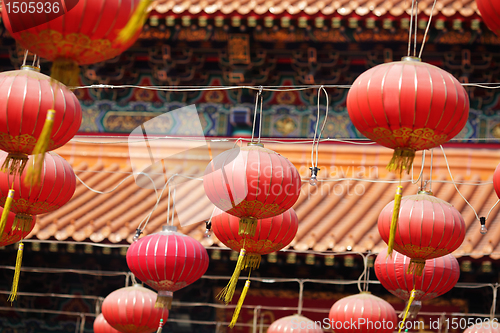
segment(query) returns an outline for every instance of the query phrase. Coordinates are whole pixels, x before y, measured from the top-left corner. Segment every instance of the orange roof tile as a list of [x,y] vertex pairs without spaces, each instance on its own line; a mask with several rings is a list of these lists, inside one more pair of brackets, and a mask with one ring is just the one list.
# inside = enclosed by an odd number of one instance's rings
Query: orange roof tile
[[[299,200],[294,206],[300,221],[297,235],[290,246],[295,250],[334,251],[378,251],[385,246],[379,235],[377,228],[378,215],[384,206],[393,199],[397,180],[393,174],[386,171],[385,167],[393,151],[374,145],[321,144],[319,152],[320,179],[325,180],[316,188],[304,182]],[[38,217],[36,226],[29,237],[43,240],[47,239],[119,243],[130,242],[139,224],[153,209],[157,198],[154,190],[139,187],[130,174],[132,170],[126,143],[99,145],[74,141],[56,151],[73,165],[77,175],[89,188],[106,193],[100,194],[90,190],[80,182],[71,201],[57,211]],[[494,170],[500,160],[500,153],[497,149],[445,148],[452,173],[460,191],[475,209],[479,216],[486,216],[498,199],[494,191],[491,179]],[[466,203],[451,182],[441,150],[435,149],[434,155],[432,188],[434,195],[453,204],[462,214],[468,227],[464,245],[455,252],[458,256],[470,253],[480,256],[491,253],[493,258],[500,258],[500,204],[492,209],[487,221],[488,233],[484,236],[479,233],[480,226],[473,211]],[[176,210],[185,213],[192,222],[198,222],[180,228],[181,232],[188,234],[208,246],[224,246],[214,237],[204,238],[205,223],[201,223],[210,217],[213,207],[204,197],[202,182],[197,180],[176,185]],[[308,179],[310,162],[310,144],[275,144],[268,143],[266,147],[277,151],[287,157],[296,165],[304,179]],[[177,155],[178,160],[168,164],[170,173],[198,174],[204,170],[209,158],[202,159],[195,155]],[[158,232],[167,220],[168,196],[166,191],[152,215],[144,234]],[[403,196],[417,192],[419,184],[405,183]],[[413,171],[418,175],[422,159],[418,153]],[[177,151],[185,142],[180,141],[174,148],[171,141],[166,150]],[[430,169],[426,167],[424,171],[424,179],[428,179]],[[143,156],[145,165],[149,157]],[[426,166],[430,163],[428,153]]]
[[[271,0],[157,0],[152,7],[157,14],[189,14],[193,15],[204,14],[213,15],[219,13],[223,15],[247,15],[252,13],[258,15],[268,14],[273,15],[297,15],[301,14],[312,15],[322,15],[329,16],[334,15],[347,16],[352,14],[362,16],[373,15],[378,17],[388,15],[399,17],[405,14],[409,15],[411,7],[411,1],[399,0],[337,0],[333,1],[315,0],[289,0],[283,1]],[[443,0],[437,2],[433,15],[443,14],[446,18],[458,15],[467,18],[479,14],[475,0]],[[425,15],[430,16],[434,0],[420,0],[417,5]]]

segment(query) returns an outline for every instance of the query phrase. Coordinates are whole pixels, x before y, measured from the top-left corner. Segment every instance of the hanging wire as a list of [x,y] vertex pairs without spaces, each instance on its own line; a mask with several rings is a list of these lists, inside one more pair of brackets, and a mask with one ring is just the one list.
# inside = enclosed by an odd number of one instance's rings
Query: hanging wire
[[469,202],[462,194],[459,190],[453,178],[450,168],[444,149],[442,145],[440,145],[441,151],[442,149],[444,159],[452,182],[455,188],[464,201],[468,204],[473,211],[478,221],[480,219],[476,211],[472,205]]
[[417,44],[418,26],[418,1],[415,1],[415,25],[414,42],[414,56],[416,57]]
[[411,13],[410,23],[409,32],[408,49],[407,56],[410,56],[411,54],[411,39],[413,31],[413,18],[414,10],[415,0],[412,0]]
[[415,180],[414,181],[413,174],[414,174],[413,169],[413,163],[412,165],[411,178],[411,182],[413,185],[417,184],[422,177],[425,163],[425,151],[426,150],[422,151],[422,160],[421,167],[418,178]]
[[429,182],[429,191],[432,192],[432,179],[433,163],[433,149],[429,150],[431,151],[430,168],[430,172],[429,179],[428,184]]
[[262,142],[261,141],[262,126],[263,114],[263,97],[262,90],[259,90],[260,102],[260,113],[259,126],[259,130],[258,143]]
[[[255,104],[254,113],[254,117],[253,122],[251,142],[255,141],[254,140],[255,130],[256,121],[257,117],[257,113],[259,98],[261,95],[264,87],[260,86],[258,91],[256,94]],[[260,138],[260,132],[259,134],[259,140]]]
[[[318,166],[318,149],[321,138],[321,136],[328,119],[328,115],[329,101],[328,94],[323,85],[318,88],[317,107],[317,116],[315,129],[313,139],[311,153],[311,164],[313,168]],[[326,101],[325,110],[325,117],[318,135],[318,131],[320,120],[320,99],[322,90],[325,94]],[[314,159],[314,154],[317,156]]]
[[428,24],[427,24],[423,39],[421,48],[419,54],[418,58],[421,58],[426,41],[427,35],[430,28],[433,16],[434,11],[437,1],[438,0],[434,0],[434,1],[430,15]]
[[497,283],[492,287],[493,289],[493,298],[491,307],[490,312],[490,320],[493,320],[494,316],[495,318],[496,309],[496,305],[498,290],[499,284]]

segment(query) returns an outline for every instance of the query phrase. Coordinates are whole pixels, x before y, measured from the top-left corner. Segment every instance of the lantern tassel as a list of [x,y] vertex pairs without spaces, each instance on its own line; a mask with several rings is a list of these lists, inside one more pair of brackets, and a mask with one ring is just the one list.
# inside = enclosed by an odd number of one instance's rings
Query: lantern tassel
[[2,214],[0,220],[0,236],[2,235],[5,229],[10,211],[11,205],[13,200],[14,194],[15,191],[13,189],[9,189],[7,197],[4,206]]
[[12,175],[17,173],[18,174],[22,174],[26,165],[28,160],[28,156],[23,154],[15,154],[9,153],[3,163],[1,169],[2,172],[7,172]]
[[252,237],[255,235],[258,221],[256,218],[252,217],[245,217],[240,219],[239,224],[239,230],[238,234],[241,236],[247,236]]
[[414,158],[415,158],[415,150],[406,148],[407,149],[401,148],[395,149],[391,160],[387,166],[387,170],[397,172],[401,174],[404,170],[408,174],[410,173]]
[[57,58],[53,63],[51,68],[51,72],[52,84],[57,83],[61,83],[67,86],[78,86],[79,84],[80,69],[78,64],[75,60],[64,58]]
[[127,24],[120,32],[118,36],[118,41],[124,44],[130,41],[143,26],[148,16],[148,8],[150,4],[150,0],[141,0]]
[[38,184],[40,180],[40,176],[42,172],[44,159],[48,146],[51,140],[51,136],[53,127],[55,114],[55,110],[49,110],[47,113],[46,119],[41,133],[33,150],[34,159],[33,163],[29,165],[26,176],[24,180],[25,185],[29,186]]
[[407,303],[406,310],[405,310],[402,322],[399,325],[399,329],[398,333],[400,333],[403,328],[411,306],[415,298],[415,294],[416,292],[414,288],[411,292],[410,298],[409,299]]
[[399,185],[396,192],[394,201],[394,205],[392,218],[391,222],[390,233],[388,243],[388,255],[392,257],[392,251],[393,253],[395,234],[396,234],[399,215],[400,206],[402,197],[402,187],[403,186]]
[[160,290],[157,297],[155,304],[155,308],[162,308],[160,309],[166,308],[170,311],[173,299],[173,292],[169,291]]
[[229,328],[233,328],[235,325],[238,319],[244,300],[247,294],[248,290],[250,286],[250,280],[247,280],[241,294],[239,299],[232,317],[232,319],[229,325]]
[[21,267],[23,255],[24,244],[20,241],[17,254],[15,270],[12,287],[10,297],[9,295],[8,301],[12,303],[13,302],[17,299],[18,286],[20,277]]
[[422,276],[426,261],[421,259],[411,259],[408,267],[407,274],[413,274],[416,276]]
[[160,319],[160,321],[158,329],[156,332],[157,333],[162,333],[163,321],[163,319]]
[[246,253],[246,249],[241,249],[237,262],[235,269],[231,278],[227,286],[223,288],[217,296],[218,300],[223,300],[226,305],[232,301],[238,280],[241,272],[244,268],[244,261]]
[[[412,319],[416,318],[417,315],[420,310],[422,305],[421,301],[416,300],[411,304],[408,313],[408,318]],[[399,316],[399,318],[404,318],[404,314],[402,311]],[[407,301],[405,308],[408,306],[408,302]]]

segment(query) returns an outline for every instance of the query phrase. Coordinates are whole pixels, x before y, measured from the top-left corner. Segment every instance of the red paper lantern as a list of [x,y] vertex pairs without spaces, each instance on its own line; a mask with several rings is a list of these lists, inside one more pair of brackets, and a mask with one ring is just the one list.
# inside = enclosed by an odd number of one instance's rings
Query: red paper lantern
[[486,321],[473,325],[465,330],[464,333],[500,333],[500,325],[498,321],[497,320],[493,321],[489,320],[491,321]]
[[287,211],[277,216],[257,221],[256,230],[255,236],[239,235],[239,218],[217,209],[215,210],[211,220],[213,232],[220,241],[231,249],[239,252],[243,249],[247,250],[243,264],[244,267],[258,268],[262,256],[280,250],[288,245],[294,238],[298,229],[298,219],[295,212],[292,208]]
[[421,301],[432,299],[440,296],[452,289],[458,281],[460,274],[460,268],[457,259],[451,254],[436,258],[427,260],[421,277],[407,272],[409,267],[410,258],[395,251],[392,253],[392,257],[387,255],[387,251],[383,251],[378,254],[374,264],[374,269],[377,277],[383,286],[392,294],[406,301],[409,300],[413,288],[415,288],[415,297],[409,312],[410,318],[414,318],[421,307]]
[[[464,220],[459,211],[450,204],[425,192],[421,192],[416,195],[407,196],[402,198],[399,213],[399,219],[394,241],[394,249],[400,253],[411,258],[410,263],[410,271],[415,270],[417,276],[421,276],[426,260],[446,255],[457,249],[462,243],[465,237],[466,229]],[[382,239],[387,243],[389,238],[394,202],[389,202],[381,212],[378,219],[378,229]]]
[[297,314],[295,315],[289,316],[281,318],[272,323],[270,327],[268,328],[267,333],[325,333],[321,328],[321,323],[315,322],[307,318]]
[[96,317],[96,318],[93,325],[94,333],[121,333],[121,332],[115,329],[107,322],[102,313]]
[[0,105],[0,149],[9,153],[8,157],[5,161],[4,167],[17,172],[22,173],[25,164],[28,159],[28,155],[32,155],[36,143],[42,132],[50,108],[55,111],[50,138],[48,142],[47,151],[53,150],[66,144],[79,130],[82,120],[82,112],[80,104],[74,93],[62,85],[52,86],[50,77],[40,73],[38,68],[24,65],[21,70],[17,70],[0,73],[0,100],[4,101]]
[[206,272],[209,262],[209,258],[206,250],[199,242],[192,238],[177,232],[174,226],[163,227],[163,231],[146,236],[131,244],[127,252],[127,263],[129,268],[135,276],[143,282],[159,292],[156,304],[157,307],[166,307],[170,309],[172,298],[172,293],[196,281]]
[[[8,16],[6,10],[2,10],[2,19],[11,36],[24,48],[41,57],[53,62],[56,68],[70,67],[78,72],[78,65],[84,65],[97,63],[116,57],[131,46],[139,36],[142,28],[143,21],[133,33],[133,37],[123,42],[118,38],[120,33],[126,26],[138,7],[140,0],[79,0],[74,7],[63,15],[46,22],[48,16],[42,16],[38,13],[30,14],[26,11],[15,14],[12,10]],[[32,22],[40,23],[27,29],[21,29]],[[75,1],[66,1],[67,5]],[[71,82],[75,86],[78,82]]]
[[119,289],[113,292],[106,297],[102,305],[102,313],[107,322],[115,329],[124,333],[149,333],[156,332],[161,321],[166,322],[169,314],[168,310],[155,308],[156,293],[138,284],[136,284],[131,287],[127,287]]
[[[27,219],[16,220],[15,217],[16,215],[13,213],[9,213],[7,219],[5,227],[2,234],[0,236],[0,246],[5,246],[13,244],[23,239],[32,231],[34,227],[37,219],[33,216],[31,220]],[[0,217],[3,211],[3,208],[0,208]]]
[[205,191],[211,202],[220,209],[241,219],[239,232],[254,236],[257,219],[269,218],[283,213],[292,207],[299,197],[301,185],[300,175],[295,167],[289,160],[275,152],[265,148],[259,144],[249,144],[249,146],[231,149],[215,157],[206,168],[203,180]]
[[500,37],[500,3],[495,0],[476,0],[477,7],[480,13],[483,20],[488,27],[492,31]]
[[[63,158],[53,152],[49,152],[45,154],[42,177],[40,184],[35,185],[27,184],[24,180],[26,174],[26,170],[20,175],[11,176],[6,173],[0,173],[0,205],[4,206],[9,193],[9,189],[13,188],[14,192],[12,203],[9,210],[16,214],[16,219],[25,219],[32,220],[32,216],[47,213],[56,210],[68,202],[72,197],[76,188],[76,177],[74,172],[69,163]],[[4,161],[7,157],[6,153],[0,151],[0,163]],[[33,156],[29,157],[28,164],[33,163]]]
[[386,301],[367,292],[362,293],[343,298],[334,303],[329,314],[330,326],[335,333],[393,333],[397,328],[397,317],[394,308]]
[[493,175],[493,183],[494,189],[498,197],[500,198],[500,163],[496,168]]
[[405,57],[401,61],[386,63],[376,66],[361,74],[355,81],[349,91],[347,98],[347,107],[350,118],[354,126],[366,137],[384,146],[395,150],[393,159],[388,166],[389,170],[410,171],[416,150],[428,149],[441,145],[456,136],[463,128],[467,122],[469,111],[469,99],[467,93],[458,80],[449,73],[435,66],[421,62],[419,58]]

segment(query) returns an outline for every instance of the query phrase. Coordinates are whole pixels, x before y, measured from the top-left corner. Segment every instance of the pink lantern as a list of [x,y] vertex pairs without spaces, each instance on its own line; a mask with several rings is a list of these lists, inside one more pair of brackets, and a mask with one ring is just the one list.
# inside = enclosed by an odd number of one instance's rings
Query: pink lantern
[[268,327],[267,333],[325,333],[321,328],[321,322],[315,322],[307,318],[297,314],[285,317],[284,317],[273,322],[269,328]]
[[346,297],[339,300],[332,306],[329,314],[330,324],[335,333],[393,333],[397,328],[397,317],[394,308],[386,301],[367,292],[362,293]]
[[107,322],[102,313],[97,316],[97,317],[94,322],[93,329],[94,329],[94,333],[121,333],[121,332],[115,329]]
[[114,328],[123,333],[151,333],[156,331],[160,325],[160,321],[163,322],[167,320],[169,314],[168,310],[160,309],[154,307],[157,294],[149,289],[145,288],[139,284],[136,284],[131,287],[127,287],[119,289],[113,292],[106,297],[102,305],[102,312],[107,322]]

